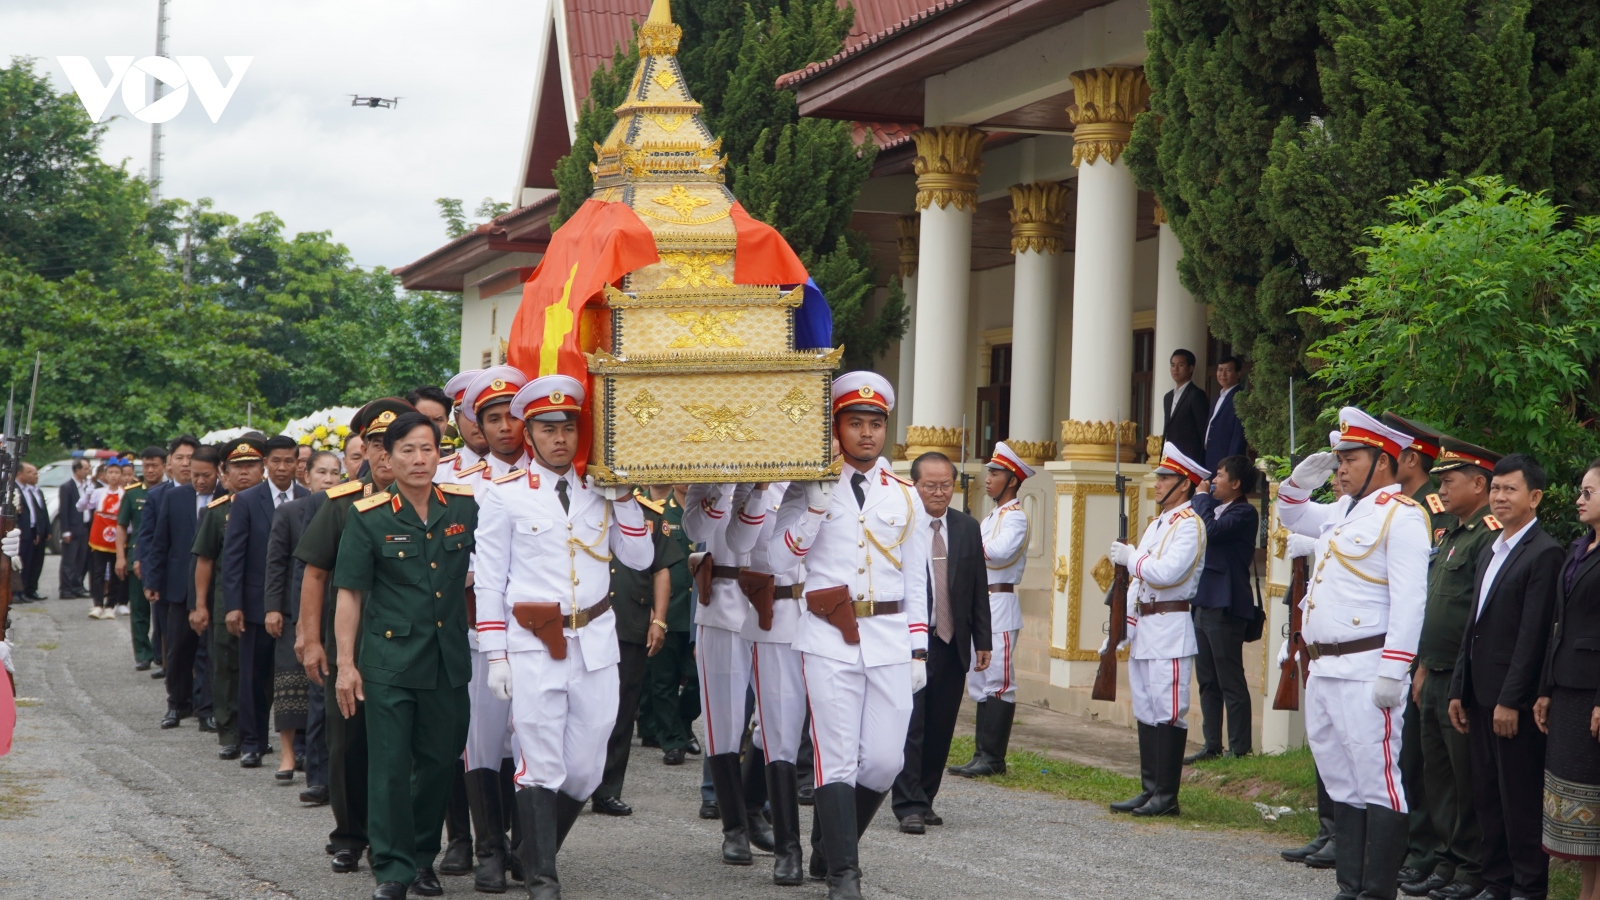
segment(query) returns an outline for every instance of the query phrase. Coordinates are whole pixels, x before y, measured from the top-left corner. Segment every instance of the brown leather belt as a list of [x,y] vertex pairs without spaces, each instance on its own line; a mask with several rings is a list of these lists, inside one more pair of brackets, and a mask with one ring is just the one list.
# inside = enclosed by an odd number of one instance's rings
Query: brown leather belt
[[773,595],[774,599],[801,599],[804,595],[804,583],[796,583],[796,584],[781,586],[775,586],[773,590]]
[[1309,643],[1306,648],[1308,657],[1314,660],[1326,656],[1341,656],[1381,649],[1385,646],[1386,633],[1350,641],[1327,643]]
[[720,578],[737,580],[742,570],[737,566],[712,565],[711,574],[713,578]]
[[1145,616],[1166,613],[1181,613],[1190,611],[1190,603],[1186,601],[1157,601],[1153,602],[1142,602],[1138,603],[1139,616]]
[[988,593],[992,594],[1001,593],[1015,593],[1017,589],[1017,584],[997,583],[988,585]]
[[565,625],[575,630],[584,627],[611,609],[611,603],[609,599],[603,599],[584,610],[576,611],[568,616]]
[[901,601],[888,601],[878,602],[867,600],[853,601],[854,612],[857,618],[897,614],[901,612],[903,605]]

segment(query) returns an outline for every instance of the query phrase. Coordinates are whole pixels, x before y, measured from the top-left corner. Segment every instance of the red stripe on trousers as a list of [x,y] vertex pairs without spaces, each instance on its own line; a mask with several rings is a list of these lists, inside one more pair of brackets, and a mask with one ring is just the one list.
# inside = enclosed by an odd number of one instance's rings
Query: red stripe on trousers
[[[813,744],[814,778],[814,787],[820,787],[823,783],[823,766],[821,758],[821,746],[818,736],[814,711],[810,705],[808,692],[807,701],[807,709],[811,724],[811,733]],[[805,680],[805,657],[802,653],[802,673],[803,683]]]
[[1384,773],[1391,809],[1398,812],[1399,802],[1393,778],[1393,768],[1391,746],[1390,741],[1392,733],[1392,709],[1384,708],[1383,713],[1385,721],[1383,744],[1384,766]]
[[[700,678],[702,694],[702,706],[705,713],[704,719],[707,735],[708,755],[716,755],[716,742],[714,736],[712,707],[709,701],[709,688],[707,683],[708,679],[702,674]],[[701,625],[697,638],[697,643],[702,640],[705,626]]]
[[1009,632],[1002,632],[1003,644],[1003,656],[1004,666],[1002,674],[1002,685],[1000,693],[1003,694],[1009,690],[1010,686],[1009,678],[1011,671],[1011,657],[1009,641]]
[[1172,717],[1169,723],[1175,725],[1178,719],[1179,699],[1179,674],[1180,660],[1176,659],[1172,660],[1173,671],[1172,684]]
[[764,725],[763,706],[759,669],[759,643],[752,643],[752,674],[754,685],[756,713],[759,727],[761,731],[763,743],[762,748],[764,755],[766,751],[765,742],[767,738],[767,731]]

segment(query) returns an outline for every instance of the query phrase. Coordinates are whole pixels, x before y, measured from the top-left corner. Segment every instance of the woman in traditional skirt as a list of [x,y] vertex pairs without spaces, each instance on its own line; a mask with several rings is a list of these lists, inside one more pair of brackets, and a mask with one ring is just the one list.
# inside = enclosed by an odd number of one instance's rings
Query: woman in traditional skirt
[[1583,475],[1576,502],[1579,518],[1588,530],[1572,544],[1563,573],[1551,640],[1543,672],[1541,695],[1534,708],[1535,723],[1548,734],[1543,821],[1543,847],[1551,857],[1576,861],[1581,865],[1581,900],[1600,900],[1600,695],[1600,551],[1600,460],[1595,460]]

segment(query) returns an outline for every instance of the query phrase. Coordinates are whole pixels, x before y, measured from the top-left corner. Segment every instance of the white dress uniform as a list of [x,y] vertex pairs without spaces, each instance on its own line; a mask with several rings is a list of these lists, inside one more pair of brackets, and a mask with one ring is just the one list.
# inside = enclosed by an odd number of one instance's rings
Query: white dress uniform
[[450,483],[455,481],[458,474],[461,470],[475,466],[481,459],[478,455],[463,445],[452,453],[441,458],[433,479],[434,483]]
[[[1356,501],[1346,495],[1331,503],[1310,503],[1311,490],[1288,480],[1279,487],[1279,518],[1292,532],[1316,538],[1310,583],[1302,609],[1302,635],[1312,653],[1306,691],[1306,729],[1316,763],[1331,799],[1359,809],[1374,804],[1402,813],[1408,812],[1399,767],[1404,705],[1381,709],[1374,704],[1374,683],[1380,676],[1406,683],[1419,641],[1427,595],[1426,582],[1431,540],[1425,514],[1397,483],[1383,486]],[[1375,446],[1370,436],[1391,437],[1393,433],[1356,409],[1342,412],[1342,442]],[[1326,644],[1371,643],[1370,649],[1340,652]],[[1408,438],[1397,443],[1392,455],[1409,442]]]
[[777,538],[777,513],[786,497],[793,496],[804,502],[804,485],[779,483],[768,486],[760,535],[750,557],[749,570],[774,575],[775,594],[770,629],[763,630],[753,608],[747,617],[742,635],[752,646],[752,677],[756,699],[757,724],[754,738],[763,749],[768,762],[796,762],[806,713],[806,695],[799,652],[792,647],[800,615],[805,579],[804,565]]
[[1202,520],[1187,502],[1155,518],[1142,534],[1129,566],[1130,583],[1128,593],[1129,676],[1135,720],[1148,725],[1171,725],[1185,729],[1193,656],[1199,652],[1189,609],[1141,614],[1142,605],[1166,602],[1188,603],[1198,592],[1207,537]]
[[[983,671],[970,670],[968,674],[968,694],[973,701],[981,703],[993,698],[1008,703],[1015,703],[1014,649],[1022,626],[1020,607],[1016,588],[1025,573],[1029,523],[1019,498],[991,510],[980,524],[988,583],[991,587],[989,595],[992,634],[996,639],[990,666]],[[1009,589],[995,591],[994,585],[1006,585]]]
[[714,564],[709,603],[703,603],[694,610],[696,639],[695,657],[699,677],[708,756],[738,752],[746,723],[746,695],[750,684],[751,646],[742,636],[747,616],[754,616],[735,575],[726,577],[715,574],[746,566],[764,520],[766,495],[752,490],[752,485],[698,484],[688,488],[682,525],[691,542],[704,543]]

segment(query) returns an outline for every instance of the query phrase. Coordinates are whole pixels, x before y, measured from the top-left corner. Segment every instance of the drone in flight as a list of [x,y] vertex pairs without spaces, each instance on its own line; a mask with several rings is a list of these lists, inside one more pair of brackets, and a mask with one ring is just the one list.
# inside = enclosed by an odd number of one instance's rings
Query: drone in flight
[[364,97],[352,94],[352,107],[382,108],[391,109],[395,108],[401,98]]

